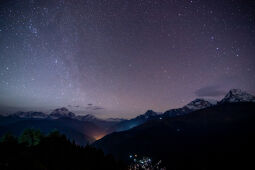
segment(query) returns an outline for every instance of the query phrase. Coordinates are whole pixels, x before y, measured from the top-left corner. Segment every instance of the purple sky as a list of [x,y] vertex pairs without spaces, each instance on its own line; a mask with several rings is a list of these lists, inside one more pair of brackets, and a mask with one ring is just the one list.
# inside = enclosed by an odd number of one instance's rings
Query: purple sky
[[220,99],[230,88],[240,88],[255,95],[255,1],[239,0],[101,0],[1,0],[0,5],[0,107],[14,110],[29,109],[48,110],[62,106],[74,108],[81,113],[92,113],[100,117],[122,117],[129,118],[142,113],[149,109],[162,112],[168,109],[182,106],[196,98],[209,98]]

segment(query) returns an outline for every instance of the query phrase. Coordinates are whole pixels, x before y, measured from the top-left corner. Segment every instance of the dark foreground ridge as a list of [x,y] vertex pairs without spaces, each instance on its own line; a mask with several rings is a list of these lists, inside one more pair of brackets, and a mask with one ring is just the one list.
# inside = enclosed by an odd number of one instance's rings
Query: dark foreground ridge
[[103,149],[104,152],[114,154],[116,158],[127,160],[130,154],[145,155],[155,160],[162,160],[167,169],[229,169],[240,167],[239,168],[244,169],[250,166],[255,166],[252,162],[254,150],[255,128],[255,103],[243,103],[225,103],[193,112],[182,116],[153,120],[127,131],[113,133],[95,142],[94,146]]

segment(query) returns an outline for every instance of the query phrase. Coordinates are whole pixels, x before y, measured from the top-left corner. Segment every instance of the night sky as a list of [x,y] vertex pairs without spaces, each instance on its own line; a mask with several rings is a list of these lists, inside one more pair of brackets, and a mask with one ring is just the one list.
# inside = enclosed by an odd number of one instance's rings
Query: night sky
[[241,0],[1,0],[0,5],[0,104],[2,109],[10,108],[14,110],[27,109],[50,110],[54,108],[64,106],[83,114],[92,113],[100,117],[122,117],[129,118],[143,113],[149,109],[161,112],[172,108],[181,107],[196,98],[208,98],[221,99],[230,88],[240,88],[255,95],[255,1]]

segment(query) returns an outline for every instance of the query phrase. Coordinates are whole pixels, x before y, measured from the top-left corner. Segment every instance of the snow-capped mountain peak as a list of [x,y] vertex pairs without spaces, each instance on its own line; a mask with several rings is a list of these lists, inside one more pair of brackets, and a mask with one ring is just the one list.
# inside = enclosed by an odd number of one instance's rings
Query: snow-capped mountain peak
[[144,114],[137,117],[138,118],[140,118],[145,119],[143,118],[148,119],[149,119],[158,115],[157,113],[152,110],[147,110]]
[[63,117],[68,117],[72,118],[75,117],[75,114],[69,111],[67,108],[63,107],[61,108],[59,108],[52,111],[49,116],[51,116],[49,117],[55,119]]
[[54,112],[65,114],[69,112],[69,110],[67,108],[63,107],[62,108],[58,108],[53,111]]
[[76,116],[76,119],[84,121],[90,121],[99,120],[97,117],[91,114],[89,114],[82,116],[83,115]]
[[241,102],[255,102],[255,96],[252,95],[246,92],[239,89],[231,89],[226,95],[220,102],[221,103],[226,103]]
[[204,99],[196,99],[192,101],[185,106],[186,107],[191,110],[198,110],[213,106],[214,105],[210,102]]

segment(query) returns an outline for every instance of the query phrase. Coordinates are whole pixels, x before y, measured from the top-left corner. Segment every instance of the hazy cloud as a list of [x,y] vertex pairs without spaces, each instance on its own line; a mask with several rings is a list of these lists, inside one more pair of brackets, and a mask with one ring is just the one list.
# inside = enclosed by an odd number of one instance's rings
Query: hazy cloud
[[89,103],[87,107],[85,108],[88,110],[100,110],[105,109],[103,107],[92,105],[94,104]]
[[195,94],[200,97],[213,97],[222,96],[226,94],[226,91],[220,89],[219,86],[207,86],[202,88],[201,88],[195,91]]
[[105,109],[103,107],[95,106],[91,109],[96,110],[100,110]]
[[79,108],[81,106],[77,105],[69,105],[66,107],[73,108]]

